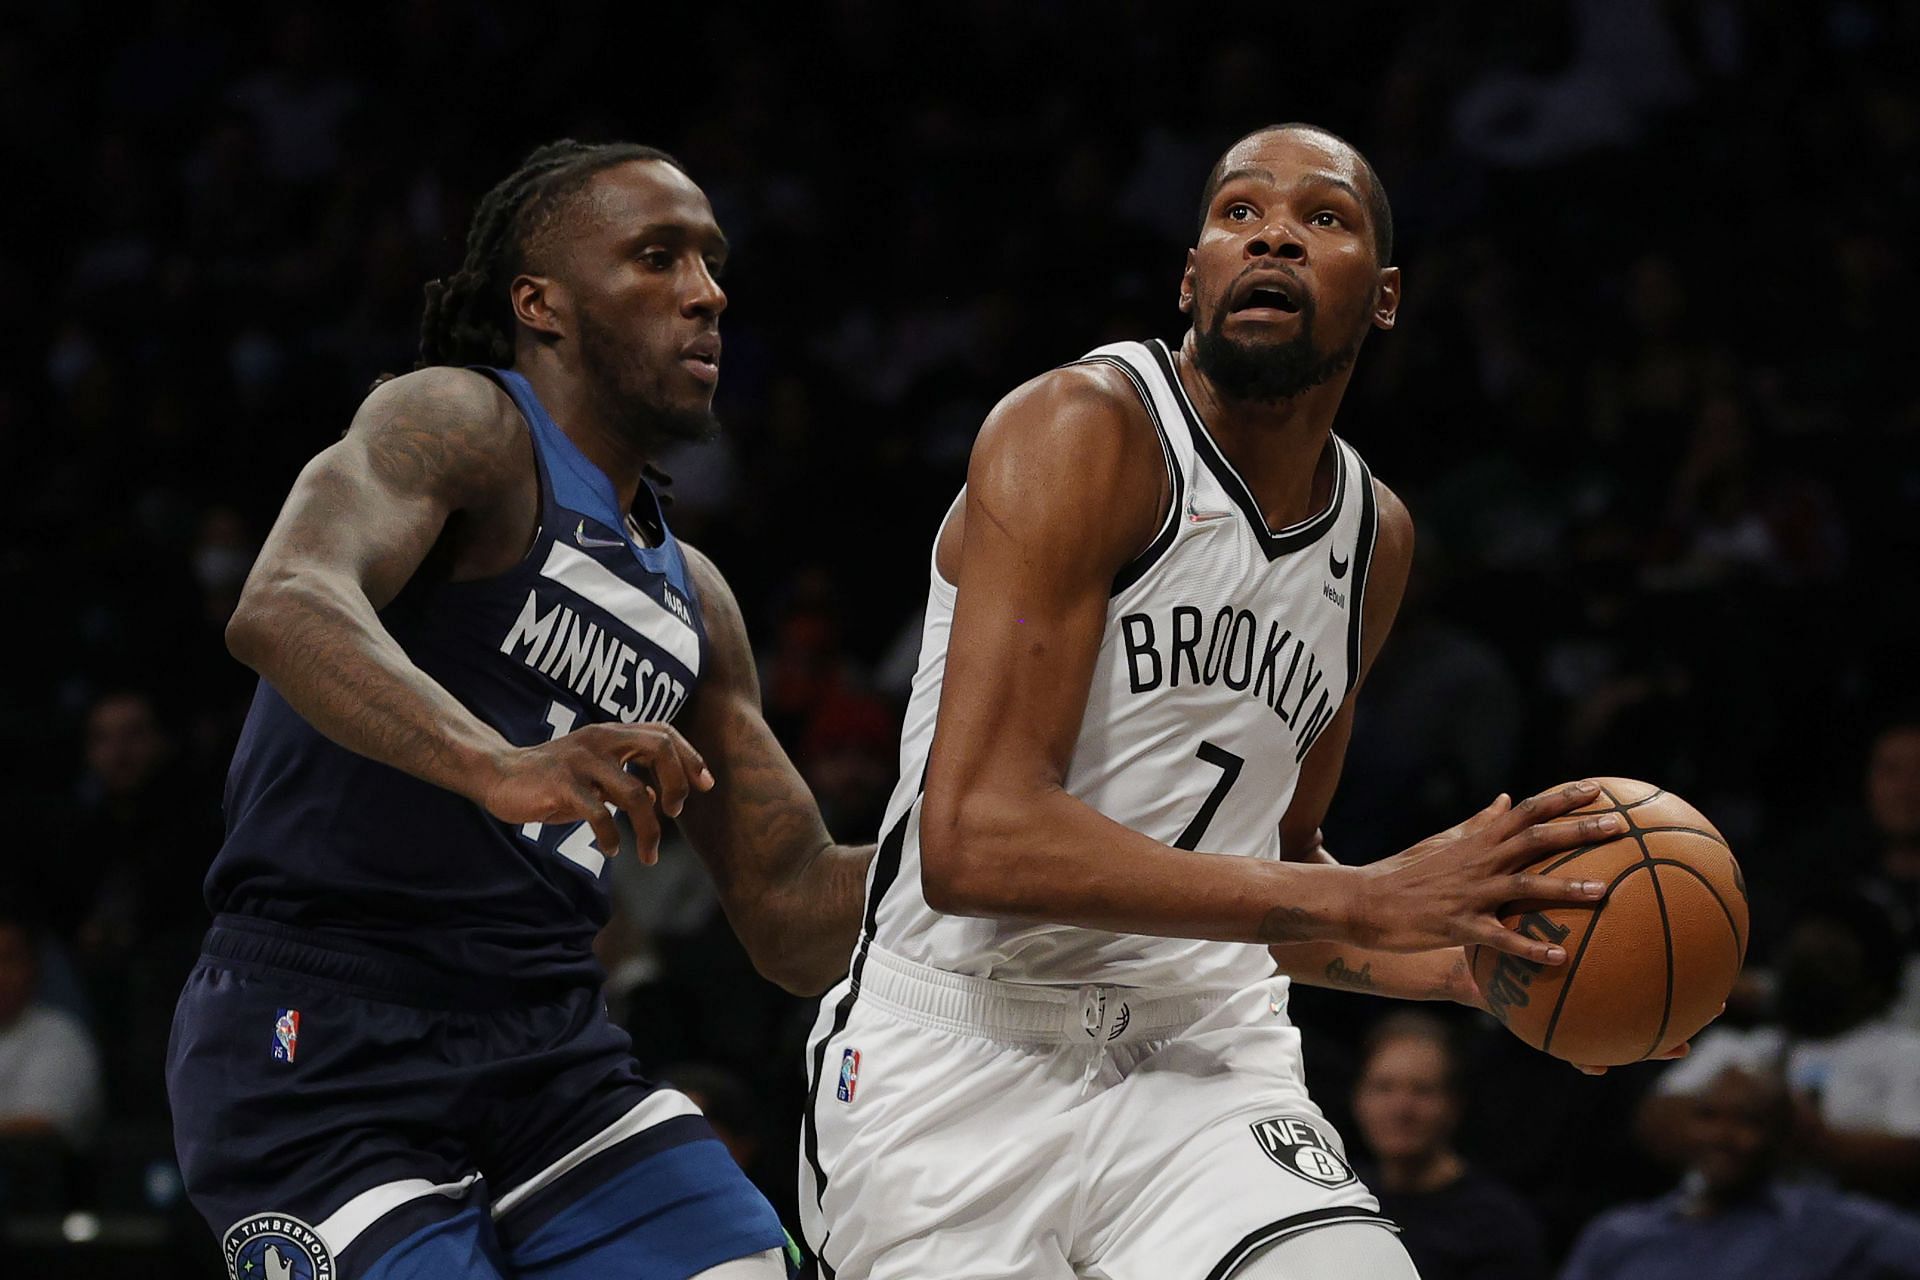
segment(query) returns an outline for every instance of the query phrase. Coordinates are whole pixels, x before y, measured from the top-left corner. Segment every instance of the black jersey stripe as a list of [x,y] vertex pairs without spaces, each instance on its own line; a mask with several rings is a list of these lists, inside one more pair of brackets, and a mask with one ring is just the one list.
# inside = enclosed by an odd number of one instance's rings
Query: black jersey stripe
[[[1212,471],[1241,513],[1269,561],[1314,544],[1337,522],[1346,498],[1346,466],[1337,465],[1332,498],[1325,510],[1296,525],[1289,526],[1277,532],[1270,529],[1247,484],[1221,452],[1206,429],[1172,366],[1170,351],[1162,340],[1156,339],[1146,345],[1179,402],[1193,438],[1196,456]],[[1338,463],[1339,450],[1330,440]]]
[[1357,470],[1357,483],[1361,498],[1361,515],[1353,556],[1353,576],[1350,600],[1347,683],[1347,691],[1350,695],[1359,680],[1361,670],[1363,613],[1369,566],[1377,542],[1378,513],[1372,477],[1369,470],[1357,451],[1341,442],[1343,453],[1351,455]]
[[1367,1223],[1398,1233],[1400,1228],[1383,1214],[1357,1206],[1338,1206],[1302,1212],[1279,1219],[1254,1230],[1237,1242],[1207,1274],[1206,1280],[1227,1280],[1256,1254],[1266,1247],[1307,1231],[1344,1222]]
[[[816,1178],[816,1201],[822,1208],[828,1177],[819,1157],[819,1136],[815,1117],[828,1044],[846,1028],[859,994],[863,972],[872,943],[879,907],[899,876],[906,833],[924,792],[925,776],[924,769],[914,799],[883,837],[877,849],[861,938],[851,966],[847,991],[836,1006],[829,1030],[811,1049],[810,1078],[803,1120],[803,1152]],[[807,1241],[816,1256],[822,1256],[826,1240],[824,1236],[819,1242]]]
[[1149,387],[1131,363],[1115,355],[1103,354],[1087,357],[1076,364],[1105,364],[1120,370],[1133,385],[1149,415],[1162,449],[1170,480],[1171,493],[1169,509],[1165,520],[1148,547],[1124,565],[1114,577],[1109,598],[1117,596],[1144,576],[1172,545],[1178,530],[1181,515],[1185,505],[1186,481],[1171,441]]

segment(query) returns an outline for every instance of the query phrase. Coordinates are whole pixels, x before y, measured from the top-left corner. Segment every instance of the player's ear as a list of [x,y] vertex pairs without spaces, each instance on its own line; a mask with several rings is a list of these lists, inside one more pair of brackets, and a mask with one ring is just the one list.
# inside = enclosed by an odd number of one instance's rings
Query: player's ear
[[510,298],[516,321],[537,333],[555,338],[564,336],[564,329],[557,306],[565,289],[559,282],[547,277],[523,274],[514,278],[510,285]]
[[1180,285],[1179,298],[1179,309],[1183,314],[1192,315],[1194,303],[1194,251],[1190,248],[1186,254],[1186,259]]
[[1387,267],[1380,270],[1372,318],[1374,327],[1389,331],[1395,327],[1401,294],[1401,271],[1399,267]]

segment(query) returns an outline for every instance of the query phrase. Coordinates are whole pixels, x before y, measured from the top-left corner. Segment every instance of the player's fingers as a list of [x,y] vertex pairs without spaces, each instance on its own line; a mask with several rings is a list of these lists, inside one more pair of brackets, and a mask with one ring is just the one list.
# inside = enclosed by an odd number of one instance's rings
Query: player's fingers
[[1473,828],[1485,826],[1496,821],[1511,808],[1511,796],[1503,792],[1496,796],[1492,802],[1470,818],[1460,824],[1460,828]]
[[1624,833],[1628,824],[1623,815],[1615,812],[1549,821],[1542,820],[1509,837],[1501,846],[1504,861],[1526,863],[1552,854],[1602,842]]
[[620,820],[626,827],[624,834],[629,837],[634,854],[642,864],[652,865],[658,862],[661,828],[655,804],[650,801],[637,808],[621,811]]
[[1660,1061],[1669,1061],[1684,1058],[1690,1053],[1690,1042],[1684,1042],[1660,1054],[1655,1055],[1649,1060]]
[[1508,834],[1513,834],[1531,825],[1546,822],[1566,814],[1593,800],[1600,792],[1598,784],[1587,779],[1565,784],[1531,796],[1514,806],[1507,815],[1503,830]]
[[623,811],[632,811],[652,808],[655,794],[644,778],[622,766],[603,760],[596,759],[589,765],[593,783],[600,790],[605,801]]
[[1501,892],[1500,900],[1504,902],[1531,900],[1580,903],[1597,901],[1605,896],[1608,888],[1605,881],[1585,879],[1565,879],[1555,876],[1532,874],[1517,874],[1505,878],[1505,887]]
[[1579,1064],[1572,1064],[1581,1072],[1590,1076],[1599,1076],[1607,1073],[1608,1068],[1604,1066],[1594,1066]]
[[650,764],[670,755],[684,773],[690,785],[702,791],[711,789],[715,782],[703,758],[678,730],[667,724],[649,724],[626,727],[629,746],[628,758],[645,758]]
[[584,818],[594,833],[594,844],[604,856],[610,858],[616,856],[620,848],[620,835],[612,813],[598,797],[583,788],[581,793],[586,812]]
[[636,757],[636,762],[642,762],[653,774],[660,811],[669,817],[678,816],[689,792],[691,781],[682,758],[669,741],[662,739],[657,750],[649,757]]
[[1568,958],[1565,949],[1558,945],[1540,941],[1504,926],[1496,919],[1489,917],[1474,932],[1471,941],[1540,965],[1560,965]]

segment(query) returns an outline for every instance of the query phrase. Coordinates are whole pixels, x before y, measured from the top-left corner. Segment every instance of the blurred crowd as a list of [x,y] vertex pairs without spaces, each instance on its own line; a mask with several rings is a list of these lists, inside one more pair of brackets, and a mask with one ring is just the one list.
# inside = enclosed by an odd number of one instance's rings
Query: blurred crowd
[[[1905,323],[1920,215],[1920,9],[1891,0],[1578,0],[1510,6],[1353,0],[1332,10],[1241,12],[981,0],[932,12],[863,0],[794,8],[408,1],[358,11],[301,3],[249,9],[162,0],[136,11],[36,5],[0,16],[0,102],[22,198],[1,203],[0,263],[30,301],[0,357],[0,468],[15,479],[0,545],[0,590],[33,617],[0,700],[11,848],[0,869],[0,1243],[50,1268],[87,1242],[198,1276],[211,1246],[181,1208],[159,1073],[174,999],[206,922],[198,881],[220,838],[221,777],[254,681],[223,649],[220,629],[293,474],[342,430],[374,375],[411,367],[423,281],[455,267],[473,202],[534,144],[562,135],[663,145],[704,185],[732,242],[720,443],[668,457],[676,531],[712,554],[741,596],[761,657],[769,716],[843,839],[872,839],[892,779],[934,528],[961,481],[972,432],[1000,394],[1105,340],[1181,333],[1174,299],[1204,173],[1223,146],[1254,125],[1301,117],[1341,131],[1370,155],[1392,196],[1406,295],[1398,330],[1369,339],[1338,426],[1413,510],[1421,542],[1409,602],[1364,697],[1327,843],[1349,862],[1384,856],[1510,792],[1592,774],[1649,778],[1685,796],[1719,825],[1743,863],[1755,913],[1752,965],[1728,1013],[1683,1063],[1582,1077],[1461,1009],[1419,1017],[1357,996],[1299,991],[1310,1077],[1431,1279],[1913,1275],[1920,1190],[1920,718],[1914,566],[1920,547],[1920,400]],[[790,1209],[805,1008],[754,977],[692,856],[671,846],[657,868],[620,867],[620,914],[603,939],[611,999],[646,1066],[695,1090],[775,1204]]]

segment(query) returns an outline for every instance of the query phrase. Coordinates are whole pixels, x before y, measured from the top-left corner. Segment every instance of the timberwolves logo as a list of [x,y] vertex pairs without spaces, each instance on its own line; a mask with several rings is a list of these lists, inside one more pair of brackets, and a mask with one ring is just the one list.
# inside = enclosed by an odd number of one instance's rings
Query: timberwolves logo
[[311,1226],[298,1219],[283,1214],[265,1213],[246,1218],[230,1227],[222,1240],[229,1280],[334,1280],[334,1265],[330,1251]]
[[1275,1163],[1287,1171],[1323,1187],[1338,1187],[1354,1181],[1357,1177],[1339,1153],[1314,1125],[1302,1119],[1287,1117],[1275,1117],[1254,1122],[1250,1127],[1263,1152]]

